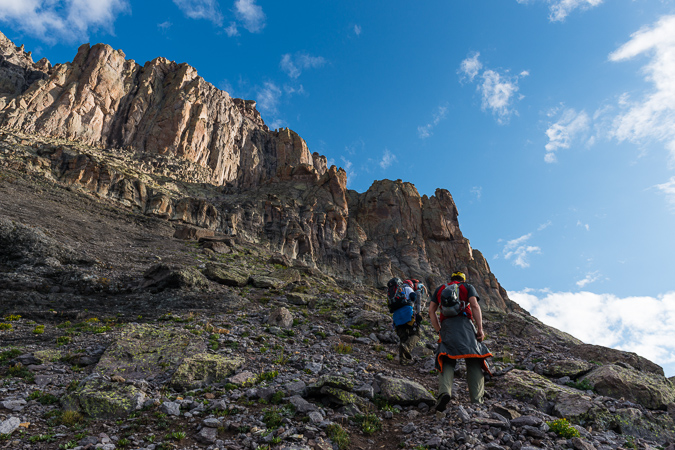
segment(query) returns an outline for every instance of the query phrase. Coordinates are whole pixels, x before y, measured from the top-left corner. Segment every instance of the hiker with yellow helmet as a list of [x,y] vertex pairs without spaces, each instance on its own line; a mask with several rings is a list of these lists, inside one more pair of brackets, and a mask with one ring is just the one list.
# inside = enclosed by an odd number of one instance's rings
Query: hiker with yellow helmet
[[488,349],[483,342],[484,336],[482,320],[482,313],[478,303],[479,299],[476,289],[470,284],[466,282],[466,276],[461,270],[452,274],[450,283],[439,286],[433,294],[429,308],[429,315],[431,323],[440,336],[439,342],[436,352],[436,368],[439,372],[439,390],[436,411],[444,411],[451,397],[454,378],[454,371],[457,359],[465,359],[467,370],[467,379],[471,403],[483,403],[484,389],[484,378],[483,371],[489,374],[489,368],[485,359],[492,356]]

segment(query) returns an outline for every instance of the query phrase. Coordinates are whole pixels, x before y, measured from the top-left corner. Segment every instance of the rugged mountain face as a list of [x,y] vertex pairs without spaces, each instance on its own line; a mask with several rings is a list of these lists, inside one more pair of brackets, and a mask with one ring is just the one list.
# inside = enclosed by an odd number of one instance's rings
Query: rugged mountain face
[[289,129],[270,131],[255,108],[255,102],[235,99],[202,79],[192,67],[158,58],[141,66],[105,44],[81,46],[73,62],[50,67],[48,63],[33,64],[30,56],[3,37],[0,41],[3,63],[23,74],[4,97],[4,105],[0,110],[0,124],[11,134],[18,132],[45,138],[31,144],[29,165],[68,185],[78,186],[98,196],[114,200],[143,213],[185,223],[265,245],[271,249],[340,278],[381,286],[393,275],[422,278],[430,287],[444,281],[453,270],[465,270],[489,309],[509,310],[517,307],[500,286],[482,255],[471,248],[459,229],[457,208],[449,192],[439,189],[433,197],[420,196],[413,185],[399,181],[376,181],[365,194],[347,190],[345,171],[327,165],[325,156],[310,153],[305,141]]

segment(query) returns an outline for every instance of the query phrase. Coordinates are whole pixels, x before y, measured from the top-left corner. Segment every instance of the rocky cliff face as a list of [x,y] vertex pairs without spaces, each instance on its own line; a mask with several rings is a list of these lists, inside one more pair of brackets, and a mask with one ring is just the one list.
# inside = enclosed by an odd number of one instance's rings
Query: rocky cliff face
[[0,50],[6,61],[14,60],[15,73],[23,73],[22,80],[6,91],[0,111],[0,124],[7,130],[46,137],[39,143],[32,143],[28,164],[67,184],[76,186],[144,213],[178,221],[269,246],[273,250],[340,278],[382,286],[394,275],[424,279],[432,287],[446,280],[450,272],[459,269],[466,271],[489,309],[508,310],[514,308],[481,254],[471,248],[459,229],[457,208],[449,192],[439,189],[433,197],[420,196],[413,184],[390,180],[376,181],[365,194],[347,190],[345,171],[327,166],[326,157],[310,152],[302,137],[287,129],[272,131],[263,123],[253,101],[234,99],[199,77],[193,67],[158,58],[141,66],[105,44],[81,46],[73,62],[50,67],[47,62],[36,66],[24,52],[2,36]]

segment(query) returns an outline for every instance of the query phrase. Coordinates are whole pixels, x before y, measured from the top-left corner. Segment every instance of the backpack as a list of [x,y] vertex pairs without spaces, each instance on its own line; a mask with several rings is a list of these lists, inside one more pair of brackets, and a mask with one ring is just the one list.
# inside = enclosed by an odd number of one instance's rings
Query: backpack
[[444,289],[439,289],[437,296],[437,300],[441,308],[441,313],[446,317],[452,317],[461,314],[466,309],[466,302],[462,301],[460,297],[460,289],[461,283],[453,283],[445,285]]
[[388,283],[388,295],[387,293],[388,301],[388,308],[391,313],[405,306],[409,306],[413,303],[409,301],[404,289],[405,285],[399,278],[392,278]]

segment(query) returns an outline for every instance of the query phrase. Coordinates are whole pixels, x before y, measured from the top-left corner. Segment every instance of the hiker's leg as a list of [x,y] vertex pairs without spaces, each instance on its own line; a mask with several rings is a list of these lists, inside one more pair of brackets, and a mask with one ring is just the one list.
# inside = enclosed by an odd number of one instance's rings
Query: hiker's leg
[[466,358],[467,373],[467,382],[469,389],[470,398],[472,403],[483,403],[484,391],[484,378],[482,370],[482,359],[478,358]]
[[443,360],[443,369],[439,376],[439,396],[443,394],[447,394],[452,395],[452,390],[454,379],[454,372],[456,364],[456,361],[452,359],[444,357]]
[[409,334],[407,339],[404,345],[404,353],[407,359],[412,359],[412,352],[419,340],[419,335],[416,334],[411,331]]

